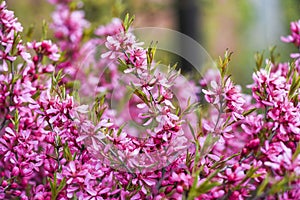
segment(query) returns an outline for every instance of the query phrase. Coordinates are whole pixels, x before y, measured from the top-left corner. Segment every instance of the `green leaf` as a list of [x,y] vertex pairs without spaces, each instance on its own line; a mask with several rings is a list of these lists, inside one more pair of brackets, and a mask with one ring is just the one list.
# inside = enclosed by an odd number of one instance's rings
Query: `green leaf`
[[236,188],[239,188],[242,184],[248,180],[248,179],[257,177],[255,174],[255,172],[259,169],[258,167],[256,168],[252,166],[247,172],[246,175],[238,185]]
[[214,136],[212,135],[214,134],[211,133],[207,134],[205,141],[202,147],[201,148],[200,157],[202,157],[206,155],[210,150],[210,149],[215,143],[216,142],[220,139],[219,138],[218,136]]
[[200,149],[200,146],[198,140],[196,140],[196,145],[195,143],[196,147],[195,154],[194,164],[193,171],[195,172],[197,169],[198,163],[200,159],[200,151],[199,153]]
[[224,58],[219,57],[219,70],[221,74],[222,80],[223,80],[226,74],[227,74],[229,62],[230,62],[232,54],[233,54],[233,52],[229,52],[228,49],[227,49],[225,53]]
[[156,44],[153,45],[153,43],[151,43],[148,49],[147,54],[147,60],[148,68],[150,68],[150,66],[152,63],[156,52],[157,46],[158,41],[157,43],[156,41]]
[[196,103],[195,103],[188,105],[185,109],[181,114],[181,116],[183,116],[196,111],[196,110],[200,109],[201,104],[198,102]]
[[52,195],[51,196],[51,200],[56,200],[57,194],[58,196],[57,189],[57,184],[56,171],[54,174],[53,181],[51,181],[51,180],[48,176],[48,181],[50,185]]
[[198,169],[193,173],[194,181],[192,187],[192,188],[196,188],[198,183],[198,178],[200,174],[203,170],[204,169],[204,165],[201,165],[199,169]]
[[256,64],[256,70],[259,71],[260,70],[263,63],[263,54],[264,52],[261,53],[257,52],[256,52],[254,56]]
[[13,55],[17,54],[18,50],[17,45],[18,47],[18,45],[21,41],[21,39],[20,34],[15,32],[14,34],[14,38],[13,45],[11,49],[11,55]]
[[72,155],[69,148],[67,140],[64,144],[63,148],[63,152],[64,158],[66,158],[67,161],[71,161],[72,159]]
[[20,74],[15,74],[14,78],[13,76],[12,84],[14,84],[23,76]]
[[73,162],[76,158],[77,153],[76,151],[72,157]]
[[241,114],[245,117],[249,115],[254,112],[257,108],[253,108],[251,109],[250,109],[246,111],[245,111]]
[[294,161],[296,159],[300,152],[300,144],[298,143],[297,147],[292,157],[292,161]]
[[197,140],[194,129],[189,121],[187,121],[189,128],[195,141],[197,141]]
[[237,154],[234,154],[227,158],[223,160],[222,159],[223,156],[221,156],[221,160],[217,162],[214,163],[211,167],[211,169],[216,169],[214,168],[218,167],[223,164],[235,157],[240,155],[240,153],[235,153]]
[[276,64],[276,62],[278,59],[280,55],[278,54],[275,55],[276,45],[273,45],[275,46],[271,46],[269,49],[270,53],[270,59],[271,63]]
[[34,28],[35,28],[33,24],[31,24],[26,32],[26,36],[29,41],[32,40],[33,32],[34,32]]
[[265,67],[265,69],[268,75],[269,75],[271,71],[271,65],[272,67],[271,63],[273,63],[269,61],[269,63],[268,61]]
[[294,97],[296,91],[299,89],[300,85],[300,76],[298,76],[298,75],[295,71],[294,73],[291,86],[289,91],[288,95],[290,99]]
[[276,183],[274,183],[271,187],[271,188],[269,192],[271,194],[275,194],[281,192],[285,190],[287,186],[288,180],[287,176],[284,177],[284,178]]
[[128,12],[125,16],[125,18],[123,22],[124,26],[125,32],[127,32],[134,20],[135,16],[130,17]]
[[101,96],[96,97],[94,105],[92,109],[93,110],[92,114],[96,114],[96,119],[99,121],[101,118],[103,114],[107,108],[107,106],[105,106],[105,104],[106,94],[102,94]]
[[128,64],[123,60],[119,58],[118,57],[119,65],[119,70],[122,71],[126,70],[128,68]]
[[142,101],[148,105],[149,105],[149,101],[147,95],[141,90],[137,88],[136,88],[133,93],[137,95]]
[[46,39],[47,38],[48,24],[45,20],[43,20],[42,27],[42,40]]
[[54,175],[53,180],[52,182],[50,177],[47,177],[47,179],[50,185],[51,191],[51,200],[56,200],[59,193],[59,191],[60,193],[65,186],[66,184],[66,178],[64,177],[58,186],[57,188],[57,175],[55,171]]
[[50,185],[51,191],[54,191],[54,189],[52,181],[50,177],[47,177],[47,179]]
[[19,119],[20,121],[19,112],[17,108],[15,111],[14,118],[14,122],[13,122],[15,130],[18,132],[19,128]]
[[57,189],[57,195],[60,191],[61,193],[61,191],[66,185],[66,178],[64,177],[60,183]]
[[123,124],[122,124],[118,130],[117,135],[117,136],[121,136],[119,135],[121,134],[123,129],[126,125],[126,123],[125,123]]
[[213,188],[222,184],[218,182],[208,182],[207,184],[203,185],[200,187],[199,188],[197,191],[199,194],[203,194],[209,191]]
[[291,76],[295,71],[295,62],[291,62],[293,63],[289,63],[289,70],[286,76],[286,80],[288,83],[288,81],[291,77]]
[[257,190],[257,191],[256,195],[259,196],[263,193],[266,188],[266,186],[267,186],[269,182],[269,178],[268,173],[265,178],[261,184],[259,186]]
[[189,193],[188,199],[191,200],[200,195],[201,194],[203,194],[209,191],[213,188],[217,186],[221,185],[221,183],[213,181],[211,181],[212,179],[213,178],[219,173],[221,169],[217,169],[207,177],[205,181],[198,187],[194,187],[195,181]]

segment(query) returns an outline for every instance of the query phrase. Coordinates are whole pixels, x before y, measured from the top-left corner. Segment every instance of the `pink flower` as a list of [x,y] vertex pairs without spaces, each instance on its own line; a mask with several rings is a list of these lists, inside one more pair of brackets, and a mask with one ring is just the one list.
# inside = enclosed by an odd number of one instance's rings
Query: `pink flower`
[[115,35],[109,36],[107,36],[105,45],[109,51],[101,55],[102,58],[108,58],[112,60],[116,60],[120,55],[123,59],[125,58],[124,51],[126,51],[128,49],[134,49],[140,46],[141,44],[142,43],[137,43],[135,37],[132,33],[123,31]]
[[286,96],[288,92],[288,86],[286,82],[286,78],[281,75],[278,73],[269,73],[262,69],[262,70],[258,71],[257,73],[253,74],[254,84],[251,85],[252,91],[253,96],[257,102],[261,105],[270,106],[277,106],[277,102],[282,102],[283,100]]
[[264,162],[265,165],[270,167],[278,173],[281,174],[285,171],[284,170],[295,172],[296,174],[300,174],[299,170],[300,168],[300,156],[298,156],[294,159],[292,159],[292,150],[286,146],[283,142],[280,142],[277,146],[277,152],[273,152],[269,151],[267,153],[268,160]]
[[[61,6],[57,6],[57,10],[52,14],[53,22],[51,25],[51,29],[53,27],[55,36],[60,40],[61,40],[60,44],[60,48],[63,50],[73,49],[76,45],[77,47],[82,38],[84,29],[89,27],[90,24],[84,19],[84,15],[83,11],[70,11],[68,7],[67,7],[63,5]],[[65,38],[69,40],[67,43],[67,40],[62,40],[65,39]]]
[[292,34],[286,37],[281,37],[281,40],[284,42],[290,43],[294,43],[297,47],[300,46],[300,21],[295,21],[297,22],[291,22],[290,27],[291,33]]
[[6,3],[7,2],[3,1],[0,6],[0,20],[1,24],[5,27],[3,28],[6,29],[9,31],[9,35],[13,33],[11,31],[21,32],[23,31],[23,27],[21,26],[20,22],[17,21],[17,18],[15,18],[14,13],[13,11],[10,11],[6,9]]
[[123,31],[124,31],[124,29],[122,21],[118,18],[113,18],[111,22],[111,23],[108,24],[104,26],[100,26],[95,30],[95,34],[99,36],[102,36],[115,35]]
[[58,52],[58,47],[49,40],[45,40],[41,42],[29,42],[27,43],[27,47],[30,49],[34,49],[36,51],[37,55],[41,54],[50,57],[48,58],[54,61],[58,61],[58,60],[60,56]]

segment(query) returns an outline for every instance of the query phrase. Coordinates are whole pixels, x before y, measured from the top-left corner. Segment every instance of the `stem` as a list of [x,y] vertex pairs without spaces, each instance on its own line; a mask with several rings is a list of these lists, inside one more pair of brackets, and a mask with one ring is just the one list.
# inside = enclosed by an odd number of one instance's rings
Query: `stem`
[[[11,84],[10,82],[11,87],[9,97],[9,106],[7,106],[5,115],[0,127],[0,131],[4,128],[6,121],[7,121],[6,116],[9,112],[9,107],[12,106],[13,106],[13,99],[14,85],[15,87],[14,80],[15,75],[13,63],[12,61],[9,61],[10,70],[12,75]],[[4,59],[3,62],[5,62]]]
[[221,116],[221,115],[223,112],[222,113],[222,108],[223,104],[222,106],[223,102],[222,103],[223,99],[221,93],[219,96],[220,100],[220,102],[219,107],[220,105],[219,110],[217,121],[214,127],[214,132],[215,132],[219,123]]
[[[117,158],[120,163],[121,161],[121,163],[126,169],[127,170],[132,174],[134,174],[134,172],[126,166],[125,162],[122,160],[120,158],[117,153],[110,148],[109,149],[109,150],[115,158]],[[97,140],[104,145],[108,145],[102,140]]]

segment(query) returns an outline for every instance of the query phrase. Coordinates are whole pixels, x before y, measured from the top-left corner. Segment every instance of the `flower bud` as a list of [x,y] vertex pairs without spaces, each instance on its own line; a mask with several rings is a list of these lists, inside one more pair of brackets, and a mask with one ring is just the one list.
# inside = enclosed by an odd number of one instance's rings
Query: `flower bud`
[[234,171],[239,167],[239,163],[235,163],[232,168],[233,172]]
[[12,192],[14,193],[13,194],[16,196],[20,196],[22,192],[20,190],[16,190]]
[[161,184],[161,186],[164,186],[168,185],[168,181],[164,180],[163,180]]
[[39,60],[37,55],[33,57],[33,61],[34,63],[38,63],[38,59]]
[[28,185],[28,179],[23,178],[21,182],[21,185],[24,186]]
[[248,149],[247,148],[243,148],[242,151],[242,155],[247,155],[248,151]]
[[255,149],[259,146],[260,142],[259,138],[254,139],[252,140],[246,145],[251,149]]
[[165,193],[169,193],[173,190],[173,186],[168,186],[165,191]]
[[14,183],[11,184],[11,188],[13,188],[14,189],[18,187],[18,184],[14,182]]
[[20,171],[18,167],[16,166],[14,166],[12,170],[12,176],[18,176]]
[[2,187],[6,187],[8,184],[9,183],[5,180],[3,180],[1,185]]
[[178,185],[176,189],[177,192],[181,194],[183,193],[183,187],[180,185]]
[[287,144],[288,147],[293,150],[295,149],[295,143],[291,141],[290,140]]
[[229,182],[234,182],[235,180],[235,174],[231,173],[233,174],[229,174],[227,177]]
[[238,199],[239,194],[240,195],[239,191],[234,191],[231,196],[233,200],[234,199]]
[[5,116],[6,120],[10,120],[12,118],[11,115],[8,114]]

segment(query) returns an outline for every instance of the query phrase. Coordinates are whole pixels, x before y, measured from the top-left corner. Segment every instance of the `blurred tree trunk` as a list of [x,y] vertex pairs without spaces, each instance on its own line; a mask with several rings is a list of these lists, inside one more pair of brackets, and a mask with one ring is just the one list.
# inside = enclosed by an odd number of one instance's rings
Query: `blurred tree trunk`
[[[176,7],[178,26],[180,32],[192,38],[197,41],[199,41],[199,37],[200,29],[199,24],[200,20],[199,9],[197,4],[197,0],[176,0]],[[194,67],[186,60],[183,58],[181,58],[179,64],[183,72],[188,72],[192,71]],[[185,44],[185,40],[181,40],[180,43],[181,52],[196,53],[189,50],[189,46]],[[194,56],[198,56],[196,55],[191,55]]]

